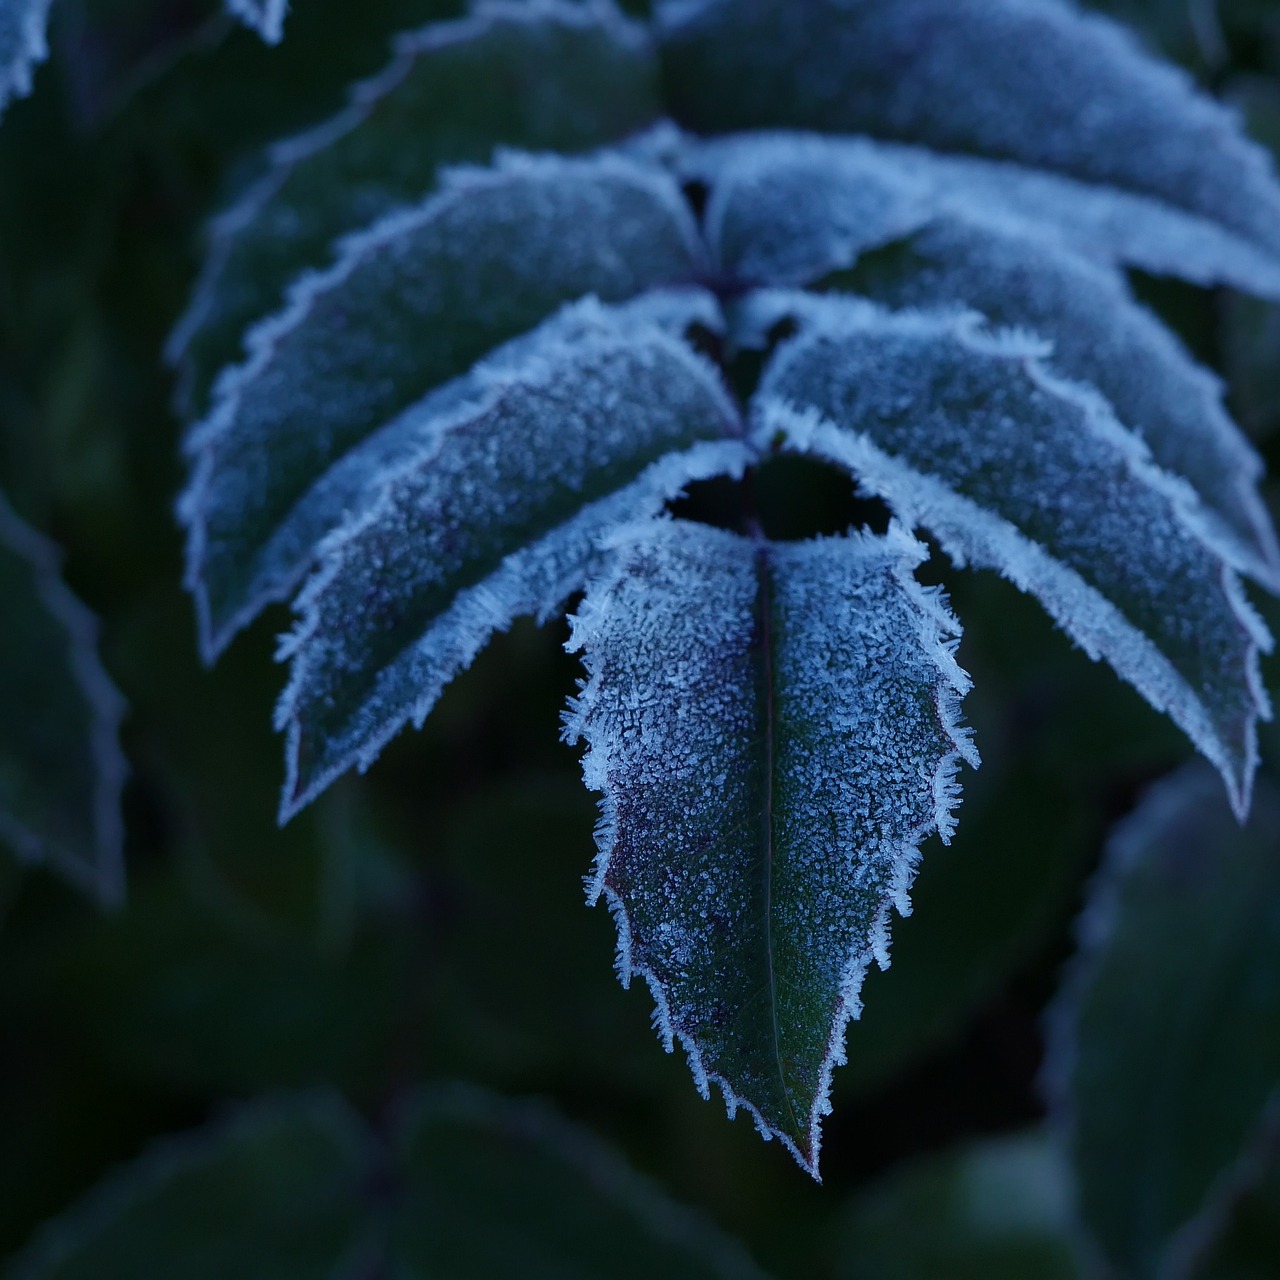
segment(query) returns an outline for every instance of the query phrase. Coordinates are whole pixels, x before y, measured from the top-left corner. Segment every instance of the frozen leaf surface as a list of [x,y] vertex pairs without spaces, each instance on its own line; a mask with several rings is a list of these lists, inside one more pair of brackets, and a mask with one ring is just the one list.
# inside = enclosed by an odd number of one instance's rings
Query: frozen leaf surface
[[859,536],[801,543],[770,543],[680,521],[638,523],[615,535],[611,568],[593,583],[573,624],[571,647],[582,651],[589,676],[567,720],[567,737],[588,743],[583,776],[603,797],[592,897],[606,896],[618,922],[620,977],[644,976],[657,1001],[657,1022],[669,1049],[680,1040],[702,1093],[719,1083],[731,1110],[744,1105],[765,1136],[779,1136],[804,1167],[815,1173],[832,1068],[843,1059],[844,1024],[858,1012],[861,979],[872,961],[887,965],[890,911],[905,912],[920,841],[932,832],[951,833],[957,763],[977,760],[956,715],[967,681],[950,654],[956,625],[939,598],[922,590],[910,575],[924,550],[896,527],[885,540]]
[[5,622],[0,637],[0,838],[23,863],[48,864],[104,901],[116,902],[123,894],[122,831],[119,805],[126,767],[116,736],[124,705],[96,656],[97,622],[60,581],[58,550],[21,521],[0,495],[0,597],[5,603]]
[[1271,638],[1246,601],[1234,572],[1196,530],[1198,505],[1190,488],[1155,468],[1140,442],[1118,424],[1105,400],[1048,372],[1048,346],[1019,333],[987,334],[973,315],[887,314],[860,300],[796,298],[790,310],[801,319],[800,334],[780,348],[766,372],[754,409],[758,437],[847,466],[866,489],[886,499],[904,522],[929,528],[956,562],[995,569],[1040,600],[1054,619],[1091,656],[1104,658],[1158,709],[1168,713],[1223,775],[1238,812],[1245,812],[1257,759],[1256,721],[1270,712],[1258,671],[1258,652]]
[[690,279],[701,260],[692,221],[673,181],[654,169],[613,157],[572,160],[518,156],[491,170],[453,171],[441,192],[412,210],[394,214],[346,241],[334,267],[296,283],[285,310],[251,331],[247,362],[223,375],[214,408],[187,440],[196,470],[179,508],[188,530],[188,584],[196,595],[204,652],[212,657],[266,602],[283,598],[299,581],[325,528],[290,518],[311,487],[349,450],[435,386],[462,374],[486,352],[534,326],[561,304],[587,294],[622,300],[654,285]]
[[1219,224],[1272,254],[1280,253],[1280,191],[1265,153],[1244,138],[1233,115],[1194,89],[1186,75],[1151,58],[1120,27],[1053,0],[803,0],[783,5],[771,0],[668,0],[659,7],[671,110],[678,122],[702,133],[790,126],[832,133],[860,133],[1028,166],[1145,195]]
[[660,113],[651,51],[644,30],[623,20],[611,7],[544,0],[539,3],[487,3],[463,20],[432,25],[398,39],[396,58],[384,72],[354,88],[349,107],[335,118],[270,150],[270,171],[212,224],[209,255],[192,305],[170,340],[169,356],[182,364],[186,406],[202,414],[217,370],[239,358],[241,334],[248,324],[277,308],[290,281],[305,268],[325,266],[333,241],[397,207],[421,199],[433,187],[440,165],[487,161],[498,144],[564,152],[590,149],[646,125]]
[[31,91],[34,68],[48,56],[48,50],[46,30],[50,0],[0,0],[0,117],[11,100],[26,95]]
[[1265,297],[1280,297],[1280,254],[1210,219],[1145,196],[1007,162],[944,153],[862,137],[838,137],[768,131],[707,140],[684,139],[677,156],[682,169],[711,186],[706,232],[723,265],[750,280],[797,285],[921,228],[928,221],[947,214],[996,230],[1006,226],[1061,245],[1104,266],[1129,266],[1202,284],[1224,283]]
[[584,582],[599,560],[598,540],[613,526],[657,511],[689,481],[741,471],[748,459],[738,415],[713,368],[644,314],[687,308],[690,319],[714,303],[694,292],[684,302],[659,298],[612,310],[581,303],[472,374],[458,391],[428,399],[373,441],[386,466],[368,479],[368,509],[324,544],[322,567],[298,598],[302,619],[281,650],[293,660],[292,678],[278,712],[278,725],[289,732],[289,775],[282,812],[287,817],[352,763],[366,768],[408,719],[421,725],[445,685],[493,635],[521,615],[547,616]]
[[1114,833],[1078,928],[1080,954],[1052,1017],[1047,1076],[1052,1105],[1078,1189],[1079,1213],[1100,1256],[1118,1271],[1140,1279],[1190,1274],[1192,1262],[1221,1226],[1231,1204],[1254,1177],[1280,1102],[1280,866],[1275,853],[1280,803],[1271,787],[1260,787],[1249,825],[1242,829],[1222,802],[1206,769],[1184,769],[1155,786]]
[[647,1280],[657,1274],[677,1280],[767,1280],[738,1243],[634,1173],[615,1152],[541,1107],[506,1101],[472,1088],[437,1088],[405,1099],[383,1134],[375,1134],[347,1103],[329,1094],[267,1097],[196,1133],[168,1140],[115,1174],[68,1212],[45,1227],[5,1274],[8,1280],[125,1280],[140,1276],[258,1280],[348,1280],[369,1275],[493,1277],[598,1275],[602,1256],[618,1280]]

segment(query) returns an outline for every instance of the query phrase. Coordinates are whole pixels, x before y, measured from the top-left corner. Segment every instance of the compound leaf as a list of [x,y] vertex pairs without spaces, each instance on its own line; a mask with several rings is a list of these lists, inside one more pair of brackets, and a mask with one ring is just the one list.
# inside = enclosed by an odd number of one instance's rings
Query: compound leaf
[[1099,1254],[1122,1273],[1139,1278],[1185,1275],[1221,1225],[1231,1204],[1252,1181],[1280,1102],[1280,868],[1275,842],[1280,804],[1272,788],[1260,788],[1248,828],[1237,826],[1204,769],[1189,766],[1155,786],[1114,833],[1078,928],[1079,956],[1053,1013],[1046,1075],[1057,1126],[1078,1186],[1079,1214]]
[[612,7],[545,0],[533,4],[490,1],[465,19],[435,24],[399,38],[395,60],[381,74],[355,87],[346,111],[303,135],[277,144],[269,154],[270,171],[212,224],[209,254],[192,304],[170,340],[168,355],[182,366],[184,406],[197,413],[206,411],[214,374],[239,356],[242,330],[278,306],[289,282],[305,268],[324,265],[333,241],[397,207],[422,198],[432,187],[441,164],[488,162],[497,144],[565,152],[590,149],[646,125],[660,113],[651,50],[643,29],[622,19]]
[[123,894],[122,831],[119,800],[127,768],[117,738],[123,703],[96,654],[97,622],[59,579],[59,551],[19,519],[0,494],[0,596],[5,602],[5,624],[0,630],[0,707],[0,838],[22,862],[47,864],[106,902],[117,902]]
[[754,409],[758,442],[776,442],[847,467],[867,489],[885,499],[903,521],[929,528],[956,562],[995,569],[1040,601],[1055,620],[1092,658],[1103,657],[1154,706],[1170,715],[1222,774],[1237,812],[1245,813],[1257,760],[1256,722],[1270,713],[1258,670],[1258,651],[1272,643],[1231,569],[1197,531],[1199,509],[1191,489],[1154,467],[1140,442],[1117,423],[1108,404],[1088,389],[1057,379],[1042,363],[1049,348],[1024,334],[985,334],[974,315],[887,313],[857,299],[798,297],[791,309],[801,322],[800,334],[779,348],[763,378]]
[[[368,507],[324,545],[322,567],[299,597],[300,624],[281,650],[293,659],[292,679],[278,711],[277,725],[289,733],[289,769],[281,815],[288,817],[352,763],[366,768],[408,719],[422,723],[446,683],[471,660],[492,634],[523,614],[548,615],[585,582],[598,560],[597,540],[610,527],[657,511],[689,481],[742,470],[750,455],[739,439],[744,428],[714,369],[645,314],[682,305],[662,298],[615,309],[580,303],[463,380],[464,390],[430,398],[372,441],[385,468],[368,482]],[[715,304],[709,296],[692,293],[685,303],[689,319]]]
[[977,760],[956,715],[966,680],[950,654],[956,625],[938,597],[922,590],[910,575],[924,549],[896,527],[886,539],[861,536],[788,544],[746,538],[704,526],[668,521],[637,524],[615,535],[609,570],[591,585],[573,625],[571,647],[582,651],[589,676],[567,719],[566,736],[587,741],[584,778],[603,795],[592,897],[607,896],[619,926],[619,976],[642,975],[652,988],[667,1049],[680,1040],[703,1095],[718,1082],[730,1108],[747,1107],[764,1136],[778,1136],[806,1169],[817,1174],[820,1118],[826,1113],[832,1068],[843,1059],[844,1023],[857,1013],[860,982],[871,961],[887,964],[890,910],[905,911],[920,841],[934,830],[950,835],[959,759]]
[[0,0],[0,117],[10,101],[28,94],[31,90],[34,68],[48,56],[46,27],[51,0]]
[[667,0],[658,8],[670,105],[677,121],[701,133],[768,127],[795,127],[833,133],[861,133],[1024,165],[1142,194],[1210,220],[1272,254],[1280,253],[1280,190],[1266,154],[1242,136],[1235,116],[1195,90],[1186,75],[1149,57],[1120,27],[1053,0],[803,0],[783,5],[773,0]]
[[324,526],[292,515],[309,490],[347,451],[426,392],[465,371],[491,348],[531,328],[563,303],[592,292],[607,300],[627,298],[650,286],[690,279],[700,260],[695,228],[673,180],[655,169],[613,156],[578,160],[509,156],[493,170],[453,171],[439,194],[346,240],[334,267],[296,282],[287,308],[250,332],[248,361],[222,375],[212,413],[188,437],[196,469],[179,511],[189,531],[187,581],[196,598],[203,649],[210,658],[267,603],[284,597],[304,575]]

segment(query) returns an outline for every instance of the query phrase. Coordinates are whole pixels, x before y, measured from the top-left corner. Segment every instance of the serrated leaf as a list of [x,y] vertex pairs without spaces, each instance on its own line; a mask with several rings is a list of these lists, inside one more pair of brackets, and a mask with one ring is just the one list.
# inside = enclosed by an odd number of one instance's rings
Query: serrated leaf
[[871,1185],[853,1201],[842,1226],[836,1273],[838,1280],[1076,1280],[1079,1275],[1071,1244],[1070,1180],[1067,1168],[1045,1134],[1033,1131],[989,1140],[911,1163]]
[[692,318],[715,311],[711,297],[691,291],[684,303],[659,297],[611,310],[592,303],[571,308],[443,396],[432,397],[388,429],[368,483],[366,509],[325,544],[322,568],[299,597],[300,625],[281,650],[293,660],[292,678],[279,708],[277,726],[289,734],[289,767],[281,815],[287,818],[353,763],[366,768],[408,719],[420,726],[446,683],[469,663],[490,636],[524,613],[545,617],[583,584],[598,562],[597,540],[615,524],[656,512],[691,480],[740,471],[751,456],[738,439],[744,429],[714,370],[644,314],[674,308]]
[[203,414],[216,371],[238,358],[243,328],[278,306],[288,284],[304,268],[325,265],[332,242],[395,207],[425,196],[442,164],[486,162],[497,144],[569,152],[594,147],[646,125],[659,114],[652,55],[643,29],[625,21],[610,5],[544,0],[533,4],[490,0],[465,19],[432,25],[398,40],[396,58],[384,72],[353,89],[350,106],[339,116],[270,150],[271,170],[213,224],[209,255],[192,305],[170,339],[168,356],[182,365],[184,405]]
[[845,1023],[858,1012],[858,987],[871,961],[887,964],[889,913],[905,912],[920,841],[934,830],[950,835],[957,763],[977,758],[957,720],[958,695],[967,686],[947,643],[957,627],[938,598],[924,593],[909,575],[924,551],[904,533],[780,545],[681,522],[650,522],[617,533],[608,572],[591,586],[573,625],[571,647],[582,651],[589,676],[565,725],[569,740],[585,740],[584,778],[604,795],[591,897],[606,896],[619,925],[619,973],[625,983],[639,973],[652,987],[663,1040],[685,1046],[700,1091],[719,1083],[730,1108],[747,1107],[764,1136],[777,1136],[814,1175],[832,1068],[842,1060]]
[[103,669],[96,652],[97,622],[59,579],[60,551],[20,520],[0,494],[0,599],[4,599],[5,621],[0,636],[0,838],[22,862],[47,864],[106,903],[119,902],[124,886],[120,797],[127,768],[117,738],[124,703]]
[[352,1280],[364,1276],[555,1277],[598,1275],[602,1264],[620,1280],[646,1280],[658,1273],[679,1280],[767,1280],[741,1246],[630,1170],[614,1152],[539,1105],[512,1103],[463,1085],[427,1090],[406,1099],[379,1136],[340,1098],[327,1094],[267,1097],[198,1132],[163,1142],[43,1229],[6,1274],[8,1280],[133,1280],[145,1276],[203,1280],[236,1275],[248,1280]]
[[46,27],[51,0],[0,0],[0,117],[11,100],[25,96],[31,91],[34,68],[48,56]]
[[1237,812],[1245,813],[1257,760],[1256,723],[1271,714],[1258,670],[1258,650],[1272,643],[1233,572],[1196,531],[1197,504],[1189,488],[1153,467],[1139,441],[1117,423],[1108,405],[1089,390],[1054,377],[1042,362],[1050,348],[1022,334],[987,335],[973,315],[887,314],[861,300],[797,298],[789,309],[802,320],[800,334],[778,350],[764,376],[753,408],[757,437],[846,466],[865,489],[885,499],[904,522],[929,528],[956,562],[995,569],[1032,595],[1090,656],[1104,658],[1153,705],[1169,715],[1222,774]]
[[797,127],[833,133],[862,133],[1031,166],[1146,195],[1214,221],[1274,255],[1280,251],[1280,189],[1265,153],[1242,137],[1235,116],[1195,91],[1186,75],[1148,57],[1125,30],[1054,0],[806,0],[784,5],[768,0],[666,0],[658,8],[669,101],[675,119],[702,134],[763,127]]
[[1280,298],[1280,256],[1207,219],[1144,196],[1014,164],[946,153],[865,138],[765,131],[703,141],[683,140],[676,160],[683,170],[711,186],[705,226],[709,242],[721,265],[751,281],[799,285],[919,229],[936,217],[953,216],[997,230],[1010,228],[1051,240],[1105,266],[1122,265],[1207,285],[1221,282],[1260,296]]
[[1078,1188],[1079,1212],[1101,1258],[1137,1278],[1185,1276],[1253,1171],[1253,1147],[1268,1136],[1259,1127],[1280,1105],[1280,867],[1275,848],[1280,802],[1271,788],[1260,788],[1248,828],[1238,827],[1203,768],[1187,768],[1156,785],[1115,833],[1079,925],[1080,955],[1053,1012],[1046,1075],[1051,1102]]
[[224,0],[227,10],[245,25],[255,31],[267,44],[276,44],[282,39],[284,22],[289,8],[289,0]]
[[587,159],[509,157],[494,170],[454,171],[440,194],[347,240],[333,268],[297,282],[285,311],[251,331],[247,362],[222,376],[214,409],[189,437],[196,472],[179,506],[189,531],[187,582],[196,597],[203,649],[210,658],[266,603],[283,598],[299,581],[327,524],[297,516],[308,491],[346,452],[432,388],[462,373],[485,352],[537,324],[559,305],[591,292],[608,301],[695,276],[699,255],[694,226],[673,181],[657,170],[612,156]]

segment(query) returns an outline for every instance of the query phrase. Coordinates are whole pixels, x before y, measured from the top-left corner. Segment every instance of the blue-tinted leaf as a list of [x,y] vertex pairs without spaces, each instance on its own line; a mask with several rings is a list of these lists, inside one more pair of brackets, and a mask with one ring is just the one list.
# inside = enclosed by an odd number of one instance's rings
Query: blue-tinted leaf
[[1190,488],[1154,468],[1139,441],[1119,426],[1106,403],[1085,388],[1058,380],[1042,363],[1048,347],[1019,334],[985,335],[976,316],[887,314],[858,299],[797,299],[792,309],[801,319],[800,335],[780,349],[763,378],[754,411],[758,436],[848,467],[866,489],[886,499],[904,521],[931,529],[955,561],[995,569],[1032,595],[1091,657],[1103,657],[1156,707],[1170,715],[1223,774],[1237,812],[1245,812],[1257,759],[1256,721],[1270,712],[1258,671],[1258,650],[1271,639],[1245,600],[1237,576],[1196,531],[1198,507]]
[[278,306],[289,282],[304,268],[324,265],[332,242],[399,205],[421,198],[432,186],[441,163],[487,162],[496,144],[566,152],[594,147],[645,125],[659,113],[651,52],[642,29],[624,21],[611,6],[544,0],[531,4],[494,1],[464,20],[434,24],[399,39],[397,57],[384,72],[354,89],[351,104],[339,117],[271,149],[271,170],[213,224],[210,251],[193,304],[170,340],[169,356],[183,365],[184,399],[197,412],[205,412],[214,375],[240,355],[242,330]]
[[844,1058],[844,1023],[858,1011],[861,980],[872,960],[887,964],[890,910],[905,911],[921,839],[935,830],[950,834],[959,759],[977,760],[957,720],[958,695],[967,685],[949,649],[957,627],[939,598],[922,591],[910,576],[924,550],[903,533],[776,545],[680,521],[633,525],[614,537],[609,571],[592,585],[573,624],[571,647],[582,651],[589,675],[567,721],[566,736],[587,741],[584,777],[603,797],[592,896],[606,895],[619,925],[619,975],[648,980],[667,1047],[681,1041],[703,1095],[718,1082],[731,1109],[745,1106],[765,1136],[778,1135],[805,1168],[815,1172],[832,1068]]
[[1073,251],[1106,265],[1126,265],[1203,284],[1222,282],[1263,296],[1280,297],[1280,254],[1258,246],[1210,220],[1131,192],[1091,185],[1057,174],[974,157],[951,155],[859,137],[832,138],[809,134],[765,132],[695,143],[685,140],[677,152],[680,167],[712,186],[706,219],[708,239],[724,267],[753,281],[800,285],[827,271],[850,265],[859,255],[915,231],[938,215],[952,215],[998,229],[1005,227],[1059,240]]
[[284,22],[289,6],[289,0],[224,0],[227,10],[247,26],[258,33],[267,44],[276,44],[282,39]]
[[1147,57],[1124,30],[1055,0],[799,0],[668,0],[660,6],[669,98],[675,119],[701,133],[765,127],[799,127],[834,133],[862,133],[1018,163],[1147,195],[1215,222],[1274,254],[1280,251],[1280,190],[1265,154],[1243,138],[1234,116],[1194,90],[1185,74]]
[[1221,382],[1194,363],[1172,335],[1132,299],[1118,278],[1035,238],[1012,233],[1001,234],[953,221],[934,223],[904,242],[868,259],[832,282],[892,306],[971,305],[995,323],[1031,329],[1054,343],[1046,364],[1070,379],[1092,385],[1108,400],[1118,420],[1145,441],[1156,464],[1187,480],[1203,502],[1203,531],[1229,561],[1276,589],[1280,586],[1280,547],[1256,486],[1263,470],[1261,459],[1223,409]]
[[1125,1274],[1140,1278],[1184,1275],[1222,1221],[1230,1203],[1256,1172],[1256,1152],[1280,1106],[1280,868],[1275,838],[1280,825],[1280,796],[1262,785],[1248,826],[1242,829],[1222,802],[1207,770],[1186,768],[1154,787],[1114,833],[1079,926],[1080,953],[1052,1016],[1047,1082],[1078,1190],[1079,1213],[1100,1255]]
[[373,1170],[374,1148],[359,1119],[342,1103],[323,1095],[261,1102],[200,1133],[166,1141],[133,1164],[120,1169],[79,1204],[44,1228],[8,1275],[11,1280],[137,1280],[141,1277],[181,1277],[185,1280],[314,1280],[341,1275],[336,1264],[361,1246],[367,1212],[361,1204],[361,1187]]
[[767,1280],[741,1246],[700,1215],[674,1202],[624,1164],[614,1151],[540,1105],[508,1102],[470,1087],[426,1091],[403,1115],[397,1146],[408,1191],[393,1229],[392,1255],[404,1270],[393,1275],[457,1277],[467,1280],[561,1280],[608,1275],[612,1280]]
[[0,631],[0,840],[24,862],[47,863],[106,902],[118,901],[123,892],[122,836],[120,798],[126,767],[116,735],[124,704],[96,657],[97,622],[59,580],[59,551],[21,521],[0,495],[0,597],[4,602],[4,624]]
[[[469,663],[490,636],[524,613],[545,617],[583,584],[598,560],[597,541],[612,525],[656,512],[689,481],[741,470],[748,458],[737,413],[712,368],[645,315],[681,306],[661,297],[611,311],[591,302],[571,309],[442,395],[432,396],[350,457],[358,465],[372,450],[366,509],[325,544],[323,566],[298,599],[302,620],[281,651],[294,659],[292,677],[276,722],[289,733],[289,772],[281,813],[287,818],[351,764],[367,767],[408,719],[421,725],[446,683]],[[685,301],[689,320],[715,306],[710,297],[693,292]]]
[[1043,1133],[1031,1132],[995,1139],[909,1164],[871,1186],[854,1200],[843,1225],[836,1274],[839,1280],[1075,1280],[1079,1274],[1072,1251],[1070,1177],[1064,1162]]
[[48,12],[51,0],[0,0],[0,116],[12,99],[24,96],[30,92],[34,68],[47,57],[48,51],[46,31]]
[[331,465],[395,414],[499,344],[534,326],[564,302],[592,292],[606,299],[626,298],[652,285],[687,279],[696,273],[699,252],[692,220],[673,181],[657,171],[616,157],[576,160],[509,157],[495,170],[454,171],[439,194],[411,211],[394,214],[345,242],[335,266],[295,284],[286,310],[251,331],[247,363],[222,375],[214,408],[188,439],[196,470],[179,508],[189,530],[187,582],[195,595],[204,651],[210,657],[267,602],[283,598],[305,572],[324,527],[292,520],[293,510]]

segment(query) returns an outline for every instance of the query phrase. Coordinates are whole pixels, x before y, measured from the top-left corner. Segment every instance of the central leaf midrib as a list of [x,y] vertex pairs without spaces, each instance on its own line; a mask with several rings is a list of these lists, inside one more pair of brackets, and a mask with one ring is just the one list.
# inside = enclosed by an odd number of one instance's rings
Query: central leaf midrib
[[763,852],[762,865],[766,977],[773,1058],[783,1101],[792,1132],[799,1138],[801,1129],[790,1098],[782,1056],[773,936],[774,811],[774,777],[776,752],[774,736],[775,720],[772,599],[768,543],[757,533],[756,569],[759,586],[757,601],[757,624],[759,639],[759,703],[762,714],[763,732],[762,738],[763,758],[761,833]]

